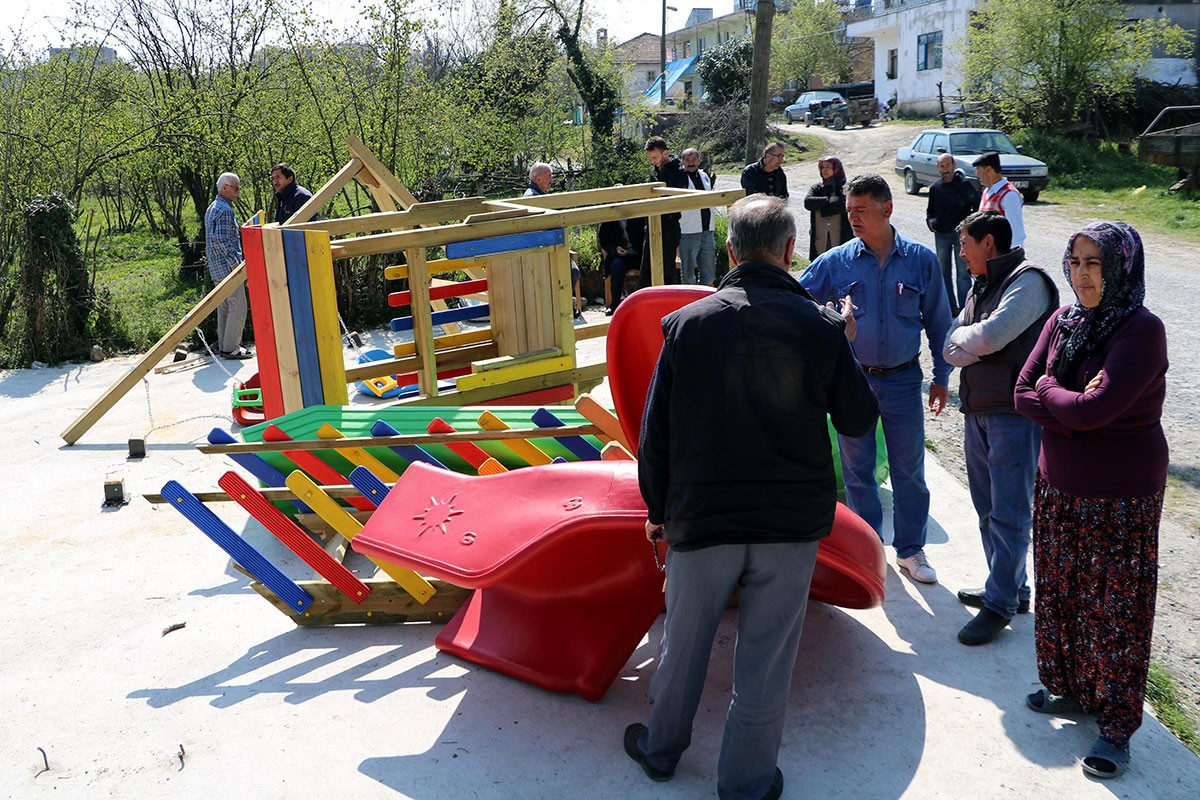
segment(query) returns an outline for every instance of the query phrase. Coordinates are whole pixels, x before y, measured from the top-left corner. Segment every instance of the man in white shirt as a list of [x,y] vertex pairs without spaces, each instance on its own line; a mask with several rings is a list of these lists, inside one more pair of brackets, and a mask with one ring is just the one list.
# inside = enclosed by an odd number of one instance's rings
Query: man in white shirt
[[[705,208],[682,212],[680,222],[681,232],[679,250],[683,284],[695,284],[697,265],[699,268],[699,282],[703,285],[713,285],[715,278],[715,242],[712,209]],[[700,168],[700,154],[695,148],[688,148],[682,152],[680,157],[688,182],[688,188],[707,191],[712,185],[709,176]]]
[[1026,236],[1023,220],[1023,196],[1002,174],[999,152],[988,151],[983,153],[972,162],[983,189],[978,211],[995,211],[1003,215],[1008,221],[1012,230],[1011,247],[1023,247]]

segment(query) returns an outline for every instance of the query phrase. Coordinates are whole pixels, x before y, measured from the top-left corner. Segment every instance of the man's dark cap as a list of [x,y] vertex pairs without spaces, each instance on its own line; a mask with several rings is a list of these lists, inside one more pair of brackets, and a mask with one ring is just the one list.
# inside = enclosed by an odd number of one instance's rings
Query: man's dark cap
[[985,151],[976,158],[972,163],[973,166],[978,167],[982,166],[991,168],[997,171],[1001,171],[1000,154],[996,151]]

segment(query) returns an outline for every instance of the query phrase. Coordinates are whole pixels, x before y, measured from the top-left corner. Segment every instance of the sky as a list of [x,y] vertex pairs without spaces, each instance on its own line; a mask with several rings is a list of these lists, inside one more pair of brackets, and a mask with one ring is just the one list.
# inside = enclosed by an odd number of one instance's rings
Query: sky
[[[70,0],[0,0],[0,52],[5,51],[12,40],[10,30],[21,29],[24,41],[50,46],[58,46],[64,44],[55,33],[56,24],[67,18],[70,12]],[[610,41],[623,42],[643,32],[659,32],[661,25],[661,5],[640,3],[635,0],[588,0],[597,27],[608,27]],[[340,18],[350,14],[364,0],[314,0],[308,5],[335,18]],[[668,10],[667,31],[682,27],[694,5],[677,0],[666,0],[678,10]],[[712,8],[715,17],[732,12],[734,0],[715,0],[707,3],[700,3],[695,7]],[[433,0],[423,0],[420,4],[430,8],[444,8],[446,3]]]

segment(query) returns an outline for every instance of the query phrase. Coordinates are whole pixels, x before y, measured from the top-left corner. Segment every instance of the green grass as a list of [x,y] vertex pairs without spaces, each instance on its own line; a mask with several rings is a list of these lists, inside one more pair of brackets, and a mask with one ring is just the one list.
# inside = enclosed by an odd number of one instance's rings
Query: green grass
[[1179,700],[1175,682],[1162,665],[1153,661],[1150,666],[1147,688],[1146,698],[1150,703],[1158,720],[1195,754],[1200,755],[1200,737],[1192,720],[1188,717]]

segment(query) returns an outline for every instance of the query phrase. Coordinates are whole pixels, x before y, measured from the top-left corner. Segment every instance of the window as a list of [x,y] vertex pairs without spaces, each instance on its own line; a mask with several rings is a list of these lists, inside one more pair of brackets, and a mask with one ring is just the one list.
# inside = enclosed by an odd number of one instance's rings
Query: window
[[697,55],[702,55],[707,47],[706,39],[702,37],[698,38],[696,51]]
[[932,153],[932,145],[934,138],[934,134],[930,133],[926,133],[921,135],[912,147],[912,151],[917,153],[928,154]]
[[656,80],[658,73],[651,70],[647,70],[646,75],[646,80],[651,82]]
[[898,71],[898,49],[889,49],[887,59],[887,68],[886,77],[891,80],[897,79]]
[[950,152],[949,137],[945,134],[939,134],[941,133],[935,135],[933,142],[933,152],[940,153]]
[[921,71],[933,69],[940,69],[942,65],[942,31],[918,35],[917,56],[917,71]]

